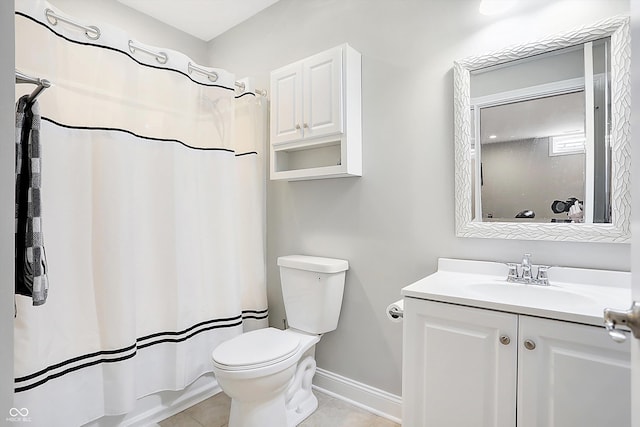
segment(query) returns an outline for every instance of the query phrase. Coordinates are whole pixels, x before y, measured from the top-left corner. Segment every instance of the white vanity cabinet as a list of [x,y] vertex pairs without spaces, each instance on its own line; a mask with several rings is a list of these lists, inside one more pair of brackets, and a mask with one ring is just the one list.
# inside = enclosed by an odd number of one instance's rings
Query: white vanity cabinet
[[518,384],[517,427],[557,426],[631,426],[630,377],[630,339],[621,344],[613,342],[602,326],[598,327],[519,315],[518,352]]
[[403,425],[414,427],[424,426],[445,427],[450,426],[537,427],[630,426],[630,346],[628,342],[621,344],[613,342],[601,327],[592,326],[485,309],[405,297],[404,310],[403,390]]
[[361,54],[345,44],[272,71],[271,75],[270,128],[271,179],[281,179],[294,180],[327,178],[347,176],[362,176],[361,147]]
[[[411,298],[404,299],[403,355],[403,425],[414,427],[503,426],[514,427],[516,416],[516,391],[517,357],[516,339],[518,325],[516,316],[506,313],[465,307]],[[499,343],[502,336],[511,341],[506,345]]]

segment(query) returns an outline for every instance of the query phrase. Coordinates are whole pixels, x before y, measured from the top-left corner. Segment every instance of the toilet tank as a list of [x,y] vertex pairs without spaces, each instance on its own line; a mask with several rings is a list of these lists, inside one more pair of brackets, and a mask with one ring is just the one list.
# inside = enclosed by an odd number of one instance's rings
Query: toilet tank
[[277,262],[280,269],[281,284],[285,309],[289,326],[308,333],[319,334],[335,330],[337,326],[342,303],[346,271],[349,267],[347,260],[298,255],[280,256]]

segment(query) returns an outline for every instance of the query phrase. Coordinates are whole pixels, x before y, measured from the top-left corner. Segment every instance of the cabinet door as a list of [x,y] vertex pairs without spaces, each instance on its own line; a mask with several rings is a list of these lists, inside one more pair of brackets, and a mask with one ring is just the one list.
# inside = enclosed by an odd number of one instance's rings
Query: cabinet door
[[300,64],[293,64],[292,66],[286,67],[273,72],[271,76],[271,116],[270,120],[272,143],[279,143],[297,140],[302,138],[303,134],[301,125],[303,116],[302,111],[303,107],[302,102],[302,68]]
[[342,48],[336,48],[311,57],[303,62],[304,107],[303,120],[304,139],[334,134],[343,133],[343,109]]
[[[408,426],[451,427],[469,426],[478,427],[514,427],[516,418],[517,315],[410,298],[405,298],[403,364],[403,424]],[[500,337],[508,337],[510,342],[501,343]]]
[[[622,344],[615,343],[602,328],[524,316],[520,316],[518,382],[518,427],[541,427],[630,426],[630,340]],[[531,340],[526,348],[524,340]]]

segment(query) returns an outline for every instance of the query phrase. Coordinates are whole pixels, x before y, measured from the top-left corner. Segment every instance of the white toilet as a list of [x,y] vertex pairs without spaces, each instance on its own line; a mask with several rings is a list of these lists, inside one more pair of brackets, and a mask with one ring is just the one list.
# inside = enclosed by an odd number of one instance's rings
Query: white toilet
[[214,372],[220,387],[232,398],[229,427],[294,427],[314,412],[318,405],[317,399],[311,391],[311,382],[316,369],[315,356],[315,345],[320,339],[322,334],[336,329],[342,304],[345,276],[349,264],[346,260],[297,255],[278,257],[284,303],[289,329],[266,328],[245,333],[219,345],[212,353]]

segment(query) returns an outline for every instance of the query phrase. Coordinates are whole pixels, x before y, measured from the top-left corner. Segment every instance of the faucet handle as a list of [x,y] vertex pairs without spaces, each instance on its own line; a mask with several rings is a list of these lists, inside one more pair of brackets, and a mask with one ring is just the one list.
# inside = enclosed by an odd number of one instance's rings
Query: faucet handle
[[547,265],[540,265],[538,267],[536,280],[542,285],[547,285],[549,284],[548,279],[548,271],[551,267]]
[[518,275],[517,264],[513,263],[507,263],[508,271],[507,282],[515,282],[517,281]]

